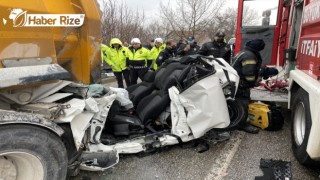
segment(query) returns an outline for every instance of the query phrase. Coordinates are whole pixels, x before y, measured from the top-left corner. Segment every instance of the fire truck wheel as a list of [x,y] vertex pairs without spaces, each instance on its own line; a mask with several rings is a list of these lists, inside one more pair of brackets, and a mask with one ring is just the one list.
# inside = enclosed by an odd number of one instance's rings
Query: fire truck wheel
[[309,96],[307,92],[303,89],[301,87],[297,92],[292,99],[291,104],[292,113],[291,114],[291,121],[292,119],[291,126],[292,146],[293,152],[296,158],[299,162],[300,164],[312,166],[319,165],[319,163],[311,159],[306,151],[310,132],[312,123],[309,102]]
[[29,179],[36,180],[40,179],[61,180],[66,178],[68,161],[67,152],[63,143],[57,135],[50,131],[43,128],[31,125],[21,124],[0,125],[0,135],[1,139],[0,144],[0,176],[6,179]]

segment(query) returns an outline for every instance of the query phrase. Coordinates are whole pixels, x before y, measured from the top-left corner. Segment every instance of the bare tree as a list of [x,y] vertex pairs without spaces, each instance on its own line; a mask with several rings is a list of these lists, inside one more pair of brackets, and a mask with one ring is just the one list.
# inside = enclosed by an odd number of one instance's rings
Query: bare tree
[[[115,37],[128,42],[134,37],[140,38],[142,42],[147,42],[151,39],[158,37],[166,39],[170,38],[183,39],[189,36],[195,36],[200,43],[208,40],[208,37],[213,38],[214,34],[219,30],[223,31],[227,34],[227,39],[234,36],[235,32],[237,17],[237,8],[228,8],[221,12],[221,10],[225,2],[224,0],[176,0],[177,4],[173,9],[171,3],[165,4],[160,3],[160,19],[155,20],[148,24],[145,23],[145,18],[144,11],[132,10],[122,1],[116,0],[102,0],[103,10],[103,14],[101,19],[102,27],[101,25],[103,42],[106,43],[110,41],[110,39]],[[244,14],[243,23],[256,21],[258,17],[256,10],[245,8],[243,14]]]
[[102,0],[103,9],[101,21],[102,35],[103,42],[105,43],[109,42],[111,38],[120,38],[123,42],[125,41],[129,42],[133,37],[138,37],[145,33],[143,31],[144,12],[134,11],[130,10],[126,4],[120,1],[114,0]]
[[[238,9],[236,8],[228,8],[223,12],[221,13],[208,25],[207,30],[208,36],[212,39],[217,31],[221,31],[225,32],[226,36],[226,39],[228,39],[235,36],[236,26],[236,24],[238,20]],[[246,22],[254,22],[259,20],[258,14],[256,10],[248,8],[244,8],[243,13],[242,24],[249,24]]]
[[254,24],[258,24],[258,22],[260,18],[260,17],[257,10],[247,7],[246,6],[243,10],[243,15],[242,24],[249,24],[249,22],[250,22]]
[[160,2],[160,9],[162,17],[170,26],[172,30],[175,34],[181,38],[184,38],[188,36],[196,36],[198,32],[205,30],[209,23],[214,20],[222,6],[224,5],[225,1],[223,0],[177,0],[177,8],[173,9],[171,6],[170,1],[165,5]]
[[145,27],[145,35],[150,38],[148,39],[153,39],[159,37],[166,39],[167,39],[169,34],[170,34],[171,30],[170,25],[166,22],[160,21],[162,20],[158,20],[151,23],[146,26]]

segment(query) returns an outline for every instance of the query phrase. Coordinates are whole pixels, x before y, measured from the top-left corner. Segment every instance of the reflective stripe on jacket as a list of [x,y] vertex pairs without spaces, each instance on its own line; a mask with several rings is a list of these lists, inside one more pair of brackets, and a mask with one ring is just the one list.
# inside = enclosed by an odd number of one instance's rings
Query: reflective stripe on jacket
[[149,50],[143,47],[137,48],[139,49],[135,49],[132,47],[130,47],[127,52],[127,54],[128,62],[127,60],[128,65],[133,66],[143,66],[148,67],[146,66],[152,64],[148,62],[149,59],[151,63],[152,61],[151,55]]
[[234,58],[233,68],[236,70],[240,78],[241,84],[238,86],[241,88],[249,88],[254,87],[255,83],[258,78],[258,74],[262,63],[262,59],[259,52],[253,50],[247,47],[246,48],[237,54]]

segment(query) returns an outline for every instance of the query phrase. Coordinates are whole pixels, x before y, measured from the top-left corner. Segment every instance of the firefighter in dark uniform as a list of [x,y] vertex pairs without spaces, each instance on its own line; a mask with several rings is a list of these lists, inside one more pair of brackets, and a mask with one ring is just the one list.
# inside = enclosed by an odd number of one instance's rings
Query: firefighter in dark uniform
[[138,84],[137,83],[138,76],[143,82],[145,75],[152,64],[153,59],[152,61],[151,55],[149,50],[141,46],[141,41],[137,38],[133,38],[131,42],[132,46],[127,49],[129,49],[127,55],[127,65],[130,69],[130,81],[131,81],[130,85]]
[[231,49],[224,40],[225,36],[225,33],[223,32],[218,32],[215,34],[215,38],[212,42],[208,42],[202,45],[202,46],[198,52],[198,54],[206,56],[212,56],[215,58],[222,58],[229,63],[230,63]]
[[165,61],[166,60],[170,58],[175,57],[176,53],[176,42],[174,40],[170,39],[166,41],[166,48],[161,52],[160,53],[156,60],[156,62],[158,66],[158,67],[162,65]]
[[[246,43],[246,47],[235,56],[232,66],[237,72],[240,78],[238,89],[236,96],[237,100],[238,99],[248,108],[250,100],[250,88],[254,87],[258,78],[259,71],[261,67],[262,63],[262,59],[259,51],[263,50],[265,46],[264,40],[260,39],[254,39]],[[247,121],[240,124],[240,129],[246,132],[251,133],[258,133],[259,129],[251,125]],[[247,117],[243,118],[247,120]]]
[[188,43],[184,44],[181,44],[178,49],[177,51],[177,55],[182,56],[193,55],[198,53],[196,52],[198,52],[200,48],[195,41],[194,37],[189,37],[186,42]]

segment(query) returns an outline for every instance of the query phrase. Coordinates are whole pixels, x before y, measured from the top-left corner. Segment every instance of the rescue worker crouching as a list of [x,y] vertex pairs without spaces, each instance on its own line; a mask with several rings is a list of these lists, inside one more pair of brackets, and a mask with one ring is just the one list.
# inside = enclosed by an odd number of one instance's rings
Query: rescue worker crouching
[[149,50],[141,46],[141,42],[140,39],[137,38],[133,38],[131,42],[131,45],[133,46],[129,47],[129,48],[127,56],[127,65],[130,69],[130,85],[131,85],[137,84],[138,76],[143,82],[144,78],[144,77],[150,67],[152,63],[152,61]]
[[110,42],[110,47],[107,52],[106,62],[111,66],[112,70],[116,77],[119,89],[120,88],[124,88],[122,75],[123,75],[126,83],[127,88],[130,85],[129,72],[126,65],[127,48],[123,46],[121,41],[119,39],[115,38],[112,38]]
[[226,42],[224,42],[225,34],[225,33],[220,31],[215,34],[215,39],[211,42],[204,43],[198,52],[198,54],[206,56],[212,56],[215,58],[222,58],[230,64],[231,50],[230,46],[229,48]]
[[154,41],[154,46],[151,50],[151,57],[153,60],[152,64],[152,68],[153,70],[157,70],[157,66],[158,68],[156,61],[157,57],[158,57],[160,52],[161,52],[165,49],[166,45],[165,43],[164,45],[162,38],[156,38]]
[[[236,98],[242,102],[244,106],[248,109],[248,106],[250,102],[250,88],[254,87],[258,79],[259,71],[261,67],[262,63],[262,59],[259,51],[263,50],[265,46],[264,40],[260,39],[255,39],[246,43],[246,47],[235,56],[232,66],[237,72],[240,78],[238,89],[236,94]],[[259,129],[249,124],[249,122],[245,121],[240,125],[240,129],[246,132],[251,133],[258,133]],[[245,117],[243,118],[247,120],[249,118]]]

